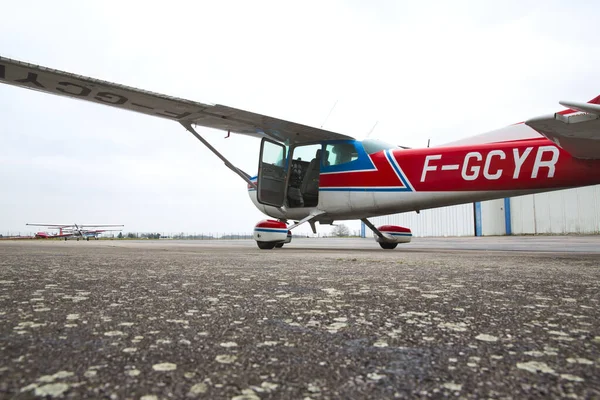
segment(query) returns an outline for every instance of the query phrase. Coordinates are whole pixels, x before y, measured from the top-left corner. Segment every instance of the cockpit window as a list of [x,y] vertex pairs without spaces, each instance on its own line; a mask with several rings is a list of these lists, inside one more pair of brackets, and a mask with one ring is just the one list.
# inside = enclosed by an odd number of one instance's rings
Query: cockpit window
[[374,139],[367,139],[362,141],[363,146],[367,154],[373,154],[383,150],[394,149],[400,148],[398,146]]
[[344,164],[358,159],[358,153],[353,143],[337,143],[333,144],[327,144],[325,149],[326,151],[326,165],[334,166]]

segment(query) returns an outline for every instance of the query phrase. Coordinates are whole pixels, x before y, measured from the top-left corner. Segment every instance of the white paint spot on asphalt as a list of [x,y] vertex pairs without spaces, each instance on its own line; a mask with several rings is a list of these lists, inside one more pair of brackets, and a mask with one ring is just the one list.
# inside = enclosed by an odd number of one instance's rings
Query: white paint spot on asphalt
[[0,280],[0,284],[5,285],[9,285],[14,283],[14,281],[6,280]]
[[460,308],[456,307],[458,308],[453,308],[454,311],[463,312],[465,312],[465,309],[464,308]]
[[169,319],[165,321],[170,323],[186,325],[189,324],[189,321],[185,320],[173,319]]
[[123,352],[129,353],[133,353],[137,351],[137,348],[131,347],[129,348],[125,348],[124,347]]
[[53,384],[48,384],[35,388],[35,395],[38,396],[43,397],[47,396],[54,397],[60,396],[69,389],[69,385],[64,383],[51,383]]
[[221,345],[219,346],[227,348],[236,347],[238,346],[236,342],[224,342],[219,344]]
[[109,331],[104,333],[105,336],[113,337],[118,336],[122,336],[126,334],[121,331]]
[[218,355],[215,357],[215,361],[216,361],[223,364],[230,364],[236,361],[237,357],[238,356],[230,355]]
[[36,380],[39,382],[52,382],[56,380],[57,379],[62,379],[70,377],[74,375],[74,373],[73,372],[65,371],[60,371],[52,375],[48,375],[42,376]]
[[195,396],[201,394],[206,393],[208,389],[208,386],[204,383],[200,383],[193,385],[190,389],[187,396]]
[[459,332],[463,332],[467,331],[467,324],[463,323],[464,322],[461,322],[457,323],[441,323],[437,326],[444,329],[448,329]]
[[525,370],[533,373],[537,373],[538,371],[544,373],[554,374],[556,372],[551,368],[546,364],[546,363],[534,361],[528,361],[530,362],[522,363],[518,363],[516,364],[517,368]]
[[499,360],[503,359],[503,356],[499,355],[491,355],[493,356],[489,357],[495,360]]
[[277,384],[265,381],[261,383],[261,388],[265,391],[270,392],[276,389],[279,385]]
[[573,363],[578,364],[589,365],[593,365],[593,361],[583,358],[567,358],[567,362],[573,364]]
[[475,337],[475,339],[482,341],[491,342],[495,342],[499,339],[496,337],[491,335],[485,334],[481,334]]
[[89,378],[93,377],[97,375],[97,371],[95,370],[89,370],[84,373],[85,378],[86,377]]
[[435,294],[421,294],[421,297],[432,299],[434,298],[438,298],[439,296]]
[[140,375],[141,372],[140,371],[136,369],[132,369],[125,372],[128,376],[134,377]]
[[158,400],[158,397],[155,395],[145,395],[140,397],[140,400]]
[[132,322],[123,322],[118,324],[120,326],[122,326],[129,327],[134,325],[134,323]]
[[66,318],[68,320],[76,320],[80,318],[80,314],[68,314]]
[[374,342],[373,346],[376,347],[383,348],[388,347],[388,343],[386,341],[382,340],[377,340],[379,341]]
[[23,392],[32,390],[38,387],[38,384],[32,383],[20,389],[20,392]]
[[342,291],[340,291],[334,288],[326,288],[321,290],[325,292],[330,296],[340,296],[344,294],[344,292]]
[[368,376],[367,377],[372,380],[377,381],[382,379],[386,377],[386,375],[374,373],[370,373],[366,375]]
[[561,331],[548,331],[548,334],[559,336],[568,336],[568,333]]
[[163,363],[155,364],[152,366],[153,370],[158,371],[171,371],[176,370],[177,366],[177,364],[165,362],[167,363]]
[[423,312],[408,311],[399,315],[405,317],[418,316],[422,316],[420,317],[426,316],[429,314],[425,312]]
[[442,385],[443,388],[454,391],[459,391],[462,389],[462,385],[454,383],[455,382],[447,382]]
[[242,391],[242,395],[235,396],[230,399],[232,400],[260,400],[260,397],[256,395],[256,393],[251,389],[243,389]]
[[575,382],[583,382],[584,380],[584,379],[574,375],[568,374],[561,374],[560,377],[567,380]]
[[347,326],[347,324],[343,322],[335,322],[326,327],[329,333],[336,333],[341,329]]
[[50,308],[45,307],[41,308],[34,308],[33,311],[36,312],[44,312],[49,311],[52,309]]
[[541,357],[545,355],[545,353],[543,352],[537,351],[533,350],[535,351],[527,351],[523,353],[523,354],[535,357]]
[[185,345],[189,345],[192,343],[189,340],[185,339],[180,339],[179,342],[179,344]]

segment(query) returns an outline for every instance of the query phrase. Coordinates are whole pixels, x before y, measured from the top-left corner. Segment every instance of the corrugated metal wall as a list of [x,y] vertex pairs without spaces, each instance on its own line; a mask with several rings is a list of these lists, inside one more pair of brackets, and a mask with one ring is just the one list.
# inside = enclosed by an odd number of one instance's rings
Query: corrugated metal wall
[[[510,198],[510,227],[513,235],[526,234],[600,234],[600,185],[585,187]],[[370,219],[376,226],[388,224],[404,226],[410,228],[416,237],[437,236],[475,236],[475,229],[473,203],[462,205],[425,210],[418,214],[413,212]],[[481,231],[482,235],[506,235],[506,213],[504,199],[480,202],[481,214]],[[367,234],[371,236],[370,231],[367,227]]]
[[[414,212],[405,213],[373,218],[369,220],[376,226],[389,224],[402,226],[410,228],[414,237],[439,236],[474,236],[474,218],[473,203],[433,209],[423,210],[418,214]],[[373,236],[371,231],[367,228],[366,232],[368,236]]]
[[513,234],[565,234],[569,233],[588,234],[600,234],[600,185],[551,192],[511,198],[511,221]]

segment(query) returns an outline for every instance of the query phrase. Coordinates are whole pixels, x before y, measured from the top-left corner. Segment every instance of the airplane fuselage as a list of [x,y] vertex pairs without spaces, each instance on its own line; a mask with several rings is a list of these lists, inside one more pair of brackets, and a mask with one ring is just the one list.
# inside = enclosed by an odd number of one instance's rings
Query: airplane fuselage
[[[318,204],[314,207],[274,207],[258,203],[256,190],[249,189],[249,195],[259,210],[273,218],[299,220],[317,211],[324,212],[321,221],[356,219],[500,198],[600,183],[600,161],[576,159],[549,140],[540,136],[519,140],[486,144],[418,149],[388,149],[369,154],[358,152],[360,158],[344,167],[339,165],[333,169],[321,162]],[[353,146],[362,146],[361,142],[355,141]]]

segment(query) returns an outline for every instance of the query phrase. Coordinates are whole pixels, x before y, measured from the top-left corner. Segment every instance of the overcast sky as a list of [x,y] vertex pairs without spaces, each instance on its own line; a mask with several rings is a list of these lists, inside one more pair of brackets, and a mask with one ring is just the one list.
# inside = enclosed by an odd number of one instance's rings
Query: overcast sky
[[[3,3],[0,30],[0,55],[192,100],[225,105],[319,127],[363,139],[377,122],[371,137],[411,147],[438,145],[561,109],[558,100],[588,101],[600,93],[600,45],[596,37],[600,3],[595,1],[362,1],[114,1],[38,1]],[[265,217],[249,201],[245,183],[180,126],[171,121],[0,84],[0,231],[27,231],[26,222],[65,223],[124,223],[126,231],[193,232],[251,232],[254,224]],[[208,129],[199,130],[210,142],[246,172],[256,174],[259,140]],[[338,105],[324,122],[336,100]],[[357,230],[358,222],[346,223]],[[319,232],[330,232],[326,225]]]

